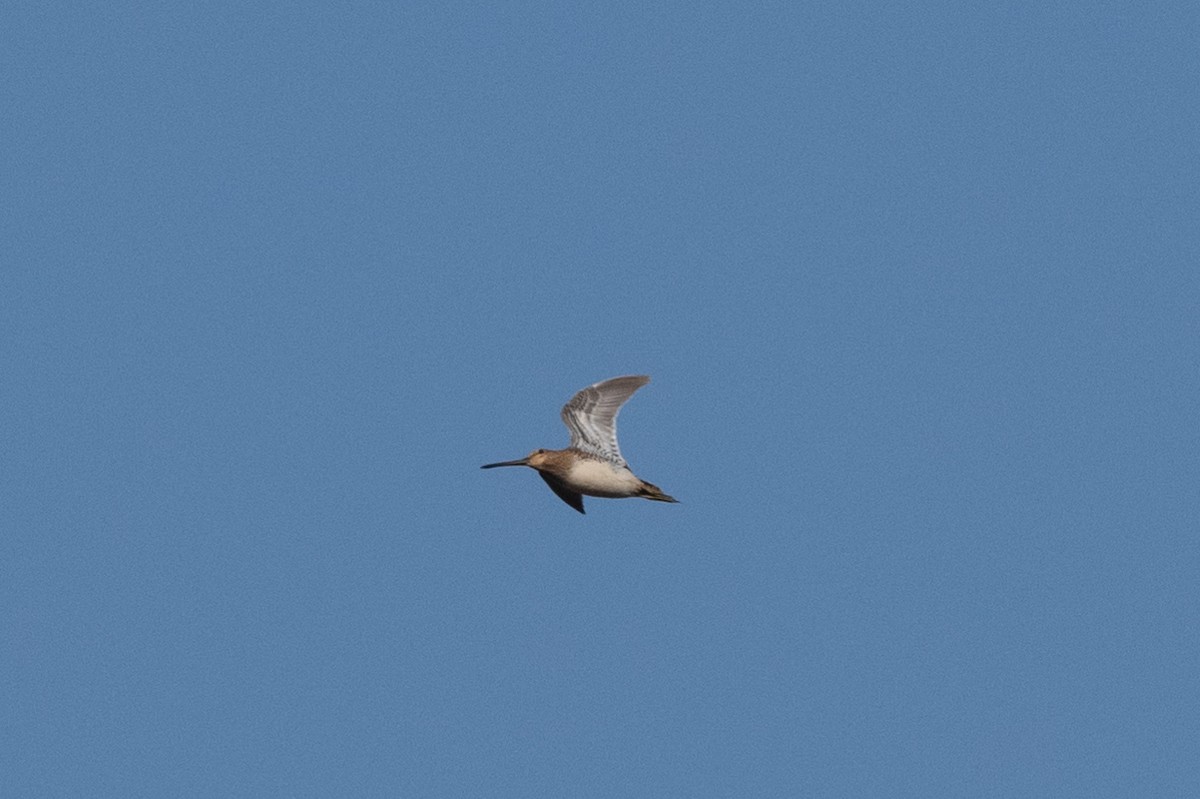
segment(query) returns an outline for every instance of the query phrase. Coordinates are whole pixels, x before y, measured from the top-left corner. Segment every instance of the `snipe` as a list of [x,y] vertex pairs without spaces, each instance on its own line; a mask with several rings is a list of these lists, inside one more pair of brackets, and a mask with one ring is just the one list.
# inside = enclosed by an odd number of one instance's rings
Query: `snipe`
[[636,375],[611,378],[581,390],[562,409],[561,416],[570,433],[570,445],[564,450],[537,449],[523,459],[487,464],[480,468],[487,469],[504,466],[527,466],[536,470],[558,497],[580,513],[584,513],[583,495],[607,498],[639,497],[650,500],[673,503],[678,501],[664,493],[656,486],[635,476],[619,451],[616,430],[616,418],[621,407],[639,388],[649,382],[649,376]]

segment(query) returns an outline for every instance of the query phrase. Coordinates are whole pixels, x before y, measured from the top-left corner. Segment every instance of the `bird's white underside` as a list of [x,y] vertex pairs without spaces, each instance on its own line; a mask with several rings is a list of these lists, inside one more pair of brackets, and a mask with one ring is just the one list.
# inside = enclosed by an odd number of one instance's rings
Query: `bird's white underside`
[[628,468],[605,461],[584,458],[576,461],[571,467],[566,479],[571,489],[586,495],[611,498],[635,496],[640,488],[641,482]]

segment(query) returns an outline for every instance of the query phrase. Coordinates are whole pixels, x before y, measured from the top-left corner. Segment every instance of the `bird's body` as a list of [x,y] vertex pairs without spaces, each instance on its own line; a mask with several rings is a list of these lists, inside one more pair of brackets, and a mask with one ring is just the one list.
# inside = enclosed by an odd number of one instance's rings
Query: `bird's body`
[[623,376],[600,382],[580,391],[562,408],[562,417],[571,434],[571,446],[562,450],[539,449],[522,459],[483,465],[484,469],[502,466],[528,466],[535,469],[561,499],[579,512],[584,513],[582,495],[609,498],[639,497],[664,502],[678,502],[658,488],[634,475],[620,454],[616,434],[616,417],[621,407],[637,389],[649,382],[647,376]]
[[627,467],[619,467],[610,462],[592,457],[576,455],[573,450],[565,450],[571,454],[564,479],[567,484],[582,493],[591,496],[613,498],[636,496],[643,482]]

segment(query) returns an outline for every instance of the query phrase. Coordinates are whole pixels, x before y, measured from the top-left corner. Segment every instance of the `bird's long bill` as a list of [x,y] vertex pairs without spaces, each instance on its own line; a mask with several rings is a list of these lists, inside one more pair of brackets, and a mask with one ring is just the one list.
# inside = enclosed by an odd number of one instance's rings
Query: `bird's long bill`
[[521,458],[523,459],[486,464],[479,468],[486,469],[509,466],[524,466],[528,465],[528,458]]

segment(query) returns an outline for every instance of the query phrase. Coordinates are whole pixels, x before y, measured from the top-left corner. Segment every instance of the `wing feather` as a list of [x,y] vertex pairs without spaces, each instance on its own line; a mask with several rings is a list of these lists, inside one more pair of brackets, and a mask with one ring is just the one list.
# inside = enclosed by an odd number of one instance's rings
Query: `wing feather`
[[603,458],[620,466],[628,466],[620,453],[617,438],[616,419],[622,405],[641,387],[651,381],[647,375],[632,375],[612,378],[595,384],[578,392],[562,409],[562,418],[571,435],[571,447]]

